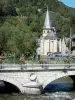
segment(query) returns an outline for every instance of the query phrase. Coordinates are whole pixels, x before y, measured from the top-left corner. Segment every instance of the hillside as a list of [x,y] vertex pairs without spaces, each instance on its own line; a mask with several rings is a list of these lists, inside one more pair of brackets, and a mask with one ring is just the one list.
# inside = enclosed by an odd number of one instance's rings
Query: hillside
[[59,37],[68,36],[69,36],[69,30],[71,25],[72,29],[72,34],[74,34],[75,22],[75,9],[65,6],[65,5],[57,0],[0,0],[0,38],[1,36],[0,43],[0,54],[9,53],[16,53],[16,55],[26,54],[26,57],[36,54],[36,49],[37,47],[36,40],[42,33],[42,29],[44,21],[45,13],[47,6],[47,4],[50,12],[52,24],[55,28],[56,27],[57,34]]

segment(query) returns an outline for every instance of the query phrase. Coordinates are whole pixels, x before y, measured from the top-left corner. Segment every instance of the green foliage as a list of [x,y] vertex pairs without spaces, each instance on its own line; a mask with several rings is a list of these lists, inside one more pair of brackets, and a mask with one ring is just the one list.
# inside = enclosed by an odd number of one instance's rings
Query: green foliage
[[6,15],[12,15],[13,16],[17,15],[15,8],[11,5],[6,5],[3,7],[3,11],[4,15],[8,16]]
[[74,34],[75,30],[75,9],[70,8],[66,6],[62,3],[57,1],[58,0],[0,0],[0,54],[7,53],[16,53],[16,55],[20,55],[23,54],[27,56],[31,56],[36,54],[36,50],[37,46],[36,43],[36,39],[41,36],[42,32],[42,28],[44,23],[45,13],[47,6],[48,5],[51,17],[52,24],[55,28],[56,27],[57,34],[59,37],[68,36],[69,36],[70,25],[72,27],[72,31]]
[[22,20],[15,17],[9,17],[11,16],[7,17],[7,20],[6,18],[4,23],[0,29],[0,38],[1,36],[0,42],[1,46],[0,44],[0,52],[1,50],[0,54],[3,53],[12,53],[10,54],[15,53],[18,55],[25,54],[27,56],[35,55],[34,54],[36,51],[36,39],[35,39],[37,35],[36,34],[38,33],[34,33],[33,31],[33,33],[29,31],[28,33],[28,30],[24,24],[23,24]]

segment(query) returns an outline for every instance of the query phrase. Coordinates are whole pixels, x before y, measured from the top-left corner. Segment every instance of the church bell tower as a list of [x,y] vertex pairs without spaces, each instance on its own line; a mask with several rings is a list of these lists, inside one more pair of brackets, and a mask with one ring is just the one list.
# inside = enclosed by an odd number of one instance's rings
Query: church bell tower
[[47,8],[45,20],[43,30],[43,37],[47,36],[51,31],[51,25],[49,13],[48,8]]

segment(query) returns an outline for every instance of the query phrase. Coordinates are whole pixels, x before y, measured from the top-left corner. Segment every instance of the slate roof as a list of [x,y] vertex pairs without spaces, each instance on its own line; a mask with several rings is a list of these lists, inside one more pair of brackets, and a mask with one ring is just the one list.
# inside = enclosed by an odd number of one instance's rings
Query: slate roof
[[45,40],[49,39],[52,40],[56,40],[57,39],[57,35],[56,37],[55,33],[52,32],[50,33],[44,38]]
[[75,35],[70,38],[75,39]]

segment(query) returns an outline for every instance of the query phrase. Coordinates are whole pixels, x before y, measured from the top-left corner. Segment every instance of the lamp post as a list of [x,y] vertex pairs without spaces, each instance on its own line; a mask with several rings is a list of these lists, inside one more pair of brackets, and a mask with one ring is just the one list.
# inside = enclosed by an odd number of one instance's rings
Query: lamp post
[[71,57],[71,38],[72,28],[70,26],[70,40],[69,51],[69,57]]
[[14,54],[14,65],[15,63],[15,52]]
[[71,25],[72,27],[71,22],[71,18],[66,20],[69,22],[69,30],[70,34],[69,35],[69,51],[68,54],[70,58],[71,56],[71,37],[72,33],[72,29]]
[[71,57],[71,37],[72,33],[72,29],[71,25],[72,27],[71,23],[71,19],[70,17],[69,22],[70,34],[69,39],[70,37],[69,42],[69,57]]
[[44,56],[44,37],[43,39],[43,58]]

